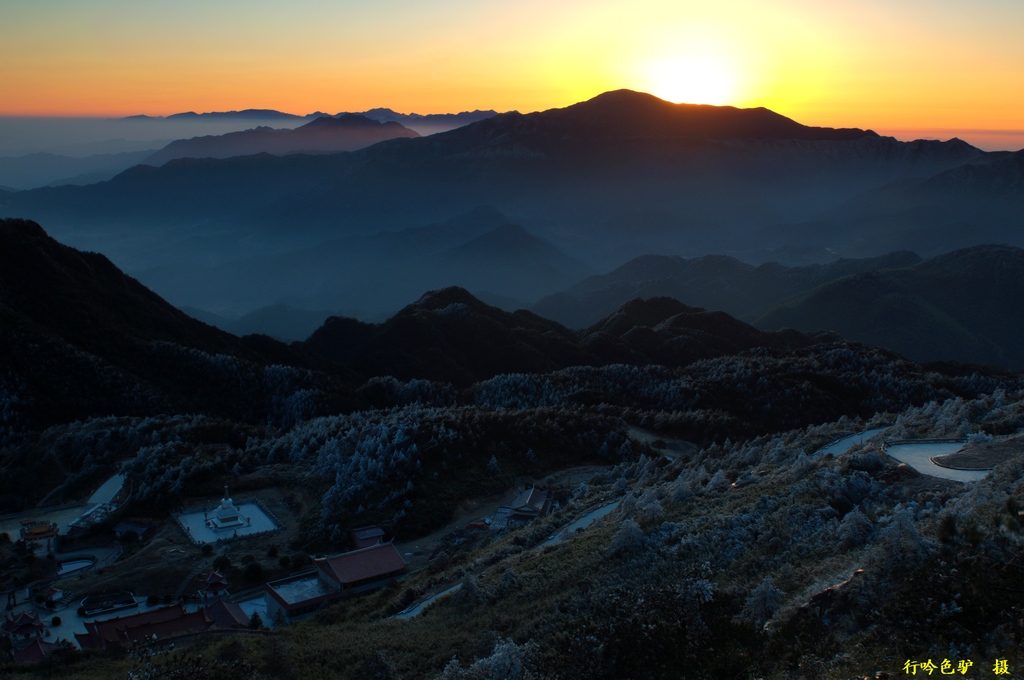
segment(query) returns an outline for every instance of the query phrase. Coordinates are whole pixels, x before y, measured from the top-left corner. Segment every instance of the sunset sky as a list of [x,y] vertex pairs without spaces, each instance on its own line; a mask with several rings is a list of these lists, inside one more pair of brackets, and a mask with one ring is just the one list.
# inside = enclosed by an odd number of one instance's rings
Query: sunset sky
[[631,88],[676,101],[767,107],[807,124],[879,129],[1018,130],[1024,128],[1024,7],[1022,0],[801,0],[695,2],[690,0],[614,2],[595,0],[432,0],[318,1],[222,0],[4,0],[0,6],[0,115],[115,116],[267,107],[295,113],[353,111],[382,106],[421,113],[482,109],[533,111],[568,105],[610,89]]

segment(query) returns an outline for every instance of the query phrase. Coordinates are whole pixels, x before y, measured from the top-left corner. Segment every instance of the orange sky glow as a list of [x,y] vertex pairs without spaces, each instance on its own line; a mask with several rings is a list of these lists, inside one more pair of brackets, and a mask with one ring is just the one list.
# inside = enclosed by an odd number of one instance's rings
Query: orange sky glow
[[357,111],[380,106],[422,113],[485,109],[532,111],[568,105],[618,87],[646,91],[673,101],[767,107],[806,124],[895,130],[1024,130],[1024,4],[1018,0],[838,0],[834,2],[725,0],[715,3],[644,0],[629,3],[588,0],[498,2],[490,0],[380,0],[376,2],[230,0],[157,3],[128,0],[6,0],[0,7],[0,115],[99,116],[268,108],[295,113]]

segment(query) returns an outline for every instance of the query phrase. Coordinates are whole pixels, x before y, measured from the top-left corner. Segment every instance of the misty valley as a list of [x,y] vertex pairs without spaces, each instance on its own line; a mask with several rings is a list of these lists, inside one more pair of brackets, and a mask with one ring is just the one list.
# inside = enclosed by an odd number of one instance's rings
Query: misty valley
[[265,110],[83,121],[0,120],[0,592],[4,592],[0,676],[15,678],[894,678],[934,666],[966,678],[1021,674],[1024,654],[1024,151],[984,151],[958,139],[902,141],[864,129],[809,127],[764,108],[678,104],[620,89],[568,107],[532,113],[400,114],[387,109],[300,116]]

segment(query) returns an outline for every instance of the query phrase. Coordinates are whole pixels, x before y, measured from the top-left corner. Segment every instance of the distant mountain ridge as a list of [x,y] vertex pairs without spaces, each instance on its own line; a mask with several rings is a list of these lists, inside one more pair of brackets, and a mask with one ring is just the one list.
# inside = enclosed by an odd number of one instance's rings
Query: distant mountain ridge
[[[455,286],[506,297],[526,293],[536,298],[558,290],[594,272],[589,266],[522,228],[491,207],[482,206],[447,221],[408,229],[336,239],[274,256],[255,257],[207,267],[164,266],[137,273],[150,286],[178,290],[170,299],[177,305],[203,308],[213,289],[220,307],[210,311],[236,316],[261,306],[263,301],[314,310],[348,310],[361,318],[384,319],[427,290]],[[227,331],[235,326],[223,325]]]
[[455,113],[437,114],[398,113],[388,108],[375,108],[360,113],[360,115],[383,122],[396,122],[416,131],[422,135],[427,135],[443,132],[483,120],[499,114],[495,110],[478,110]]
[[919,255],[903,250],[875,258],[840,260],[825,264],[794,267],[771,263],[754,266],[729,256],[711,255],[689,259],[676,256],[646,255],[631,260],[607,274],[587,278],[561,292],[546,297],[529,308],[536,313],[574,328],[581,328],[594,323],[631,299],[664,296],[709,309],[725,311],[734,316],[751,320],[767,309],[793,296],[834,280],[860,272],[911,266],[922,261]]
[[139,114],[125,117],[124,120],[146,119],[151,120],[213,119],[246,119],[265,120],[269,119],[294,120],[312,119],[326,114],[320,112],[304,115],[291,114],[271,109],[245,109],[228,111],[198,113],[193,111],[181,112],[164,116],[155,116],[143,114]]
[[547,128],[555,130],[571,128],[591,136],[617,136],[627,129],[638,138],[673,139],[722,139],[745,140],[769,139],[846,141],[868,137],[879,137],[875,132],[853,128],[840,129],[805,126],[763,107],[744,109],[734,107],[693,104],[672,104],[649,94],[627,90],[619,90],[604,93],[574,106],[546,111],[535,115],[543,118]]
[[164,116],[134,115],[123,118],[123,120],[180,121],[203,120],[247,120],[264,122],[275,121],[294,123],[304,121],[310,121],[323,117],[340,118],[351,115],[359,115],[382,123],[395,122],[412,129],[422,135],[446,131],[491,117],[499,113],[493,110],[478,110],[436,114],[400,113],[388,108],[381,107],[359,112],[340,112],[334,115],[318,111],[303,115],[292,114],[270,109],[249,109],[234,111],[198,113],[194,112],[183,112]]
[[295,129],[277,129],[262,127],[216,136],[207,136],[175,141],[153,154],[146,157],[142,162],[148,165],[162,165],[170,160],[181,158],[226,158],[266,153],[277,155],[304,152],[327,152],[354,151],[388,139],[419,137],[417,133],[396,122],[381,122],[355,114],[345,114],[339,117],[321,116]]
[[820,339],[792,332],[774,333],[760,331],[720,313],[709,313],[669,300],[635,301],[595,327],[579,333],[525,311],[509,313],[485,304],[461,288],[451,287],[427,293],[382,324],[369,324],[341,317],[330,317],[307,341],[286,346],[261,336],[238,338],[189,317],[119,270],[105,256],[74,250],[51,239],[37,223],[21,220],[0,221],[0,396],[33,395],[16,409],[35,428],[62,420],[105,414],[148,415],[171,409],[197,409],[249,419],[255,411],[278,408],[290,390],[325,390],[322,399],[344,399],[345,390],[375,375],[435,379],[463,386],[502,373],[542,372],[570,366],[621,363],[683,365],[700,359],[755,347],[800,348]]
[[[75,245],[102,250],[135,274],[163,267],[189,268],[258,259],[447,220],[488,204],[537,238],[596,271],[608,271],[635,256],[652,253],[726,254],[745,261],[801,264],[905,250],[931,256],[953,247],[996,241],[1024,246],[1020,200],[1013,183],[994,173],[1008,157],[987,154],[960,141],[904,143],[866,130],[813,128],[763,109],[675,105],[641,93],[618,90],[566,108],[528,114],[504,113],[450,131],[421,138],[388,140],[357,151],[327,155],[252,156],[220,160],[174,160],[158,168],[135,167],[110,181],[82,189],[36,190],[0,197],[0,212],[43,218],[53,231]],[[966,191],[927,190],[927,181],[965,166],[977,166],[973,187]],[[473,289],[529,304],[539,297],[526,274],[519,276],[520,289]],[[266,296],[239,308],[203,307],[234,315],[268,305],[298,301]],[[206,281],[212,291],[246,284],[212,271]],[[342,275],[307,286],[304,296],[328,295]],[[159,291],[179,304],[201,305],[155,283]],[[313,309],[354,309],[319,299]],[[367,308],[367,317],[393,311],[395,307]],[[357,281],[370,299],[376,295],[366,281]]]
[[504,373],[541,373],[579,365],[621,364],[681,366],[703,359],[731,354],[757,347],[793,349],[833,340],[834,336],[811,336],[791,331],[775,333],[761,331],[721,313],[691,307],[667,298],[630,302],[608,318],[579,333],[526,311],[507,312],[485,304],[461,288],[453,287],[429,292],[382,324],[369,324],[345,317],[331,317],[301,345],[309,351],[371,375],[392,375],[400,379],[423,378],[464,386]]
[[[297,169],[286,163],[217,164],[188,168],[189,175],[209,187],[221,211],[245,185],[247,212],[231,207],[237,218],[249,224],[275,225],[297,219],[313,227],[336,223],[341,209],[348,224],[389,228],[416,221],[443,219],[487,202],[505,210],[521,204],[574,225],[573,231],[610,221],[608,237],[624,238],[614,225],[637,207],[661,207],[667,213],[729,224],[753,210],[782,219],[796,209],[809,216],[834,202],[828,194],[847,195],[913,174],[925,178],[984,154],[961,143],[902,143],[864,131],[806,127],[766,110],[674,105],[640,93],[619,90],[564,109],[528,114],[506,113],[399,147],[387,144],[323,162],[303,161],[300,175],[315,171],[320,177],[298,193],[283,176],[259,193],[255,205],[248,187],[254,172],[293,176]],[[109,187],[67,198],[27,194],[9,207],[57,222],[91,211],[108,223],[121,220],[117,179]],[[169,169],[132,188],[161,209],[149,208],[149,219],[202,219],[210,215],[210,203],[199,195],[186,204],[162,199],[161,194],[179,192],[177,172]],[[713,240],[711,233],[700,233],[694,246]],[[731,198],[741,190],[748,198],[742,205]],[[408,198],[400,202],[388,200],[396,190]],[[345,176],[343,184],[326,178]]]
[[244,340],[192,319],[125,274],[102,255],[74,250],[51,239],[37,223],[23,220],[0,220],[0,397],[27,395],[16,408],[29,428],[41,428],[64,419],[113,414],[150,415],[178,407],[187,413],[199,408],[240,417],[260,406],[246,400],[260,397],[256,382],[249,397],[238,392],[230,380],[219,383],[209,380],[209,369],[218,366],[242,381],[244,373],[259,375],[266,366],[285,364],[297,367],[315,367],[319,362],[269,338],[250,337]]
[[848,339],[889,348],[919,362],[945,360],[992,364],[1018,370],[1024,366],[1024,250],[1004,244],[973,247],[939,256],[904,268],[861,273],[836,280],[780,305],[757,320],[754,324],[763,329],[794,328],[806,331],[823,329],[836,332]]
[[51,185],[92,183],[80,180],[87,176],[93,181],[104,181],[140,162],[153,151],[143,151],[112,154],[98,154],[82,157],[68,156],[41,152],[18,156],[0,157],[0,185],[22,190]]

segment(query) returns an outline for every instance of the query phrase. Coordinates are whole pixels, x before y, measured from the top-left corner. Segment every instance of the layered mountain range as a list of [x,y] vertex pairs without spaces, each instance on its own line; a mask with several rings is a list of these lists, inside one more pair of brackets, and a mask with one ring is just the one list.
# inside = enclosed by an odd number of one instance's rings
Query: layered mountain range
[[[321,151],[351,150],[390,137],[378,131],[375,137],[364,133],[362,144],[357,130],[311,133],[307,130],[291,138],[287,133],[322,118],[348,119],[354,117],[384,124],[383,130],[396,130],[392,123],[424,135],[447,131],[497,114],[493,111],[476,111],[453,114],[403,114],[384,108],[358,113],[345,112],[332,115],[318,112],[302,116],[262,109],[205,113],[185,112],[162,117],[140,115],[117,119],[33,118],[0,120],[0,183],[21,190],[47,186],[92,184],[108,180],[140,162],[161,163],[173,156],[220,157],[268,152]],[[152,162],[144,159],[159,153]]]
[[[1018,585],[1024,535],[1020,509],[1024,300],[1024,153],[984,153],[959,141],[903,143],[862,130],[807,127],[766,110],[676,105],[622,90],[558,111],[493,116],[447,133],[391,139],[355,151],[170,159],[161,167],[137,166],[102,184],[0,193],[0,213],[45,218],[60,242],[31,219],[0,219],[0,510],[42,514],[85,498],[115,472],[128,477],[129,498],[74,549],[101,543],[122,518],[144,519],[159,532],[142,546],[125,539],[124,558],[74,576],[82,592],[123,586],[145,596],[184,587],[214,558],[184,539],[168,510],[208,504],[226,483],[281,510],[280,546],[222,542],[215,564],[240,591],[309,570],[308,554],[339,552],[350,528],[372,524],[416,548],[399,586],[321,606],[316,616],[253,635],[211,635],[151,659],[155,673],[202,667],[241,676],[462,677],[614,677],[691,675],[695,677],[880,677],[932,655],[1016,664],[1024,597]],[[459,510],[515,495],[522,479],[552,484],[559,510],[522,527],[473,532]],[[870,438],[884,429],[888,439],[961,438],[973,482],[938,478],[940,458],[910,465]],[[129,654],[58,650],[28,673],[127,678],[152,646],[146,642]],[[22,543],[0,542],[0,587],[15,592],[55,571]],[[239,331],[279,324],[289,344],[259,334],[239,337],[192,318],[172,302]]]
[[72,418],[113,413],[137,415],[195,408],[237,418],[256,417],[273,410],[279,391],[316,390],[323,394],[323,406],[345,404],[359,381],[382,375],[443,381],[463,386],[503,373],[542,372],[573,366],[624,363],[678,366],[755,347],[803,348],[822,339],[795,333],[763,333],[722,313],[709,313],[668,299],[629,303],[589,330],[576,332],[527,312],[508,313],[480,302],[463,289],[450,288],[428,293],[382,324],[366,324],[350,318],[332,317],[305,342],[286,345],[262,336],[237,337],[192,319],[122,272],[102,255],[77,251],[50,238],[38,224],[20,219],[0,221],[0,380],[5,399],[5,422],[37,427]]
[[263,127],[221,135],[200,137],[175,141],[142,160],[145,165],[160,165],[177,158],[227,158],[265,153],[276,154],[352,151],[389,139],[418,137],[417,133],[394,121],[382,122],[355,114],[343,114],[338,117],[322,116],[294,129],[278,129]]
[[589,277],[560,292],[546,297],[529,308],[536,313],[574,328],[588,326],[630,299],[657,296],[666,296],[707,308],[725,311],[740,318],[752,320],[783,301],[830,282],[864,272],[913,266],[921,261],[920,256],[907,250],[872,258],[836,260],[830,263],[791,267],[772,262],[755,266],[729,256],[711,255],[688,259],[677,256],[647,255],[635,258],[606,274]]
[[[351,152],[174,159],[159,167],[137,166],[101,184],[0,194],[0,212],[42,220],[65,242],[104,253],[174,303],[232,320],[257,310],[325,310],[379,322],[425,291],[456,285],[505,308],[529,307],[576,327],[588,326],[630,298],[669,295],[687,304],[727,311],[752,321],[786,299],[846,275],[912,264],[911,256],[886,254],[905,250],[927,258],[954,249],[993,242],[1021,246],[1024,211],[1023,153],[985,153],[958,140],[902,142],[864,130],[808,127],[767,110],[671,104],[645,94],[618,90],[563,109],[527,114],[503,113],[430,137],[393,139]],[[651,253],[695,260],[708,253],[734,259],[719,262],[744,269],[743,262],[776,263],[749,275],[732,298],[711,280],[655,284],[639,289],[627,283],[608,296],[585,288],[604,285],[585,278]],[[355,125],[355,118],[321,118],[287,136],[306,134],[301,130]],[[981,360],[999,360],[999,352],[975,355]],[[571,311],[560,312],[558,299],[570,300]],[[361,118],[360,128],[384,129]],[[294,340],[305,332],[280,334]],[[715,259],[700,266],[715,269]]]
[[[240,238],[257,233],[269,238],[297,227],[312,238],[402,228],[448,218],[488,203],[561,246],[575,244],[573,254],[596,263],[658,250],[750,251],[744,240],[762,229],[814,219],[858,196],[898,181],[908,183],[895,194],[901,196],[935,174],[971,163],[986,163],[995,158],[959,141],[902,143],[867,131],[810,128],[763,109],[675,105],[638,93],[620,90],[567,108],[529,114],[506,113],[448,132],[416,140],[397,140],[349,154],[312,157],[179,162],[154,171],[139,167],[110,182],[83,190],[41,190],[23,193],[7,203],[5,209],[45,219],[55,229],[74,224],[137,225],[212,223]],[[190,201],[169,200],[186,192]]]
[[1024,345],[1019,341],[1024,335],[1024,249],[1005,246],[979,246],[942,255],[909,267],[864,272],[835,280],[785,302],[759,317],[754,323],[761,328],[789,327],[804,330],[830,329],[849,339],[887,347],[918,361],[950,360],[990,364],[1024,370]]
[[504,373],[543,373],[580,365],[601,366],[616,364],[683,366],[702,359],[734,354],[756,347],[794,349],[838,338],[831,336],[762,332],[725,314],[687,306],[669,298],[631,301],[590,328],[576,332],[525,311],[507,312],[485,304],[458,287],[428,293],[382,324],[368,324],[346,317],[331,317],[301,347],[372,375],[391,375],[404,380],[422,378],[464,386]]
[[[361,112],[341,112],[332,117],[339,118],[351,115],[357,115],[383,123],[395,122],[414,130],[422,135],[445,131],[497,115],[495,110],[478,110],[455,113],[435,114],[400,113],[388,108],[380,107]],[[174,121],[255,121],[265,126],[278,125],[285,123],[300,124],[331,115],[319,111],[302,116],[267,109],[248,109],[240,111],[212,112],[200,113],[184,112],[162,117],[140,115],[127,117],[123,120]]]
[[[161,412],[203,410],[236,417],[267,412],[261,381],[264,368],[281,363],[295,367],[293,378],[301,382],[324,362],[262,336],[242,339],[192,319],[125,274],[102,255],[77,251],[52,240],[37,223],[21,220],[0,220],[0,392],[5,397],[4,426],[35,428],[86,416],[109,414],[147,415]],[[253,395],[240,394],[237,382],[210,380],[210,369],[232,375],[236,381],[251,383]]]
[[1019,340],[1024,311],[1024,250],[1006,245],[984,245],[963,249],[925,260],[913,252],[900,251],[876,258],[838,260],[828,264],[790,267],[774,263],[753,266],[722,255],[689,259],[663,256],[644,256],[633,260],[607,274],[590,277],[559,293],[546,297],[531,307],[532,312],[574,328],[589,326],[635,297],[666,296],[711,309],[723,310],[764,330],[797,329],[804,331],[833,331],[845,338],[891,349],[917,361],[955,361],[985,363],[1017,369],[1024,367]]

